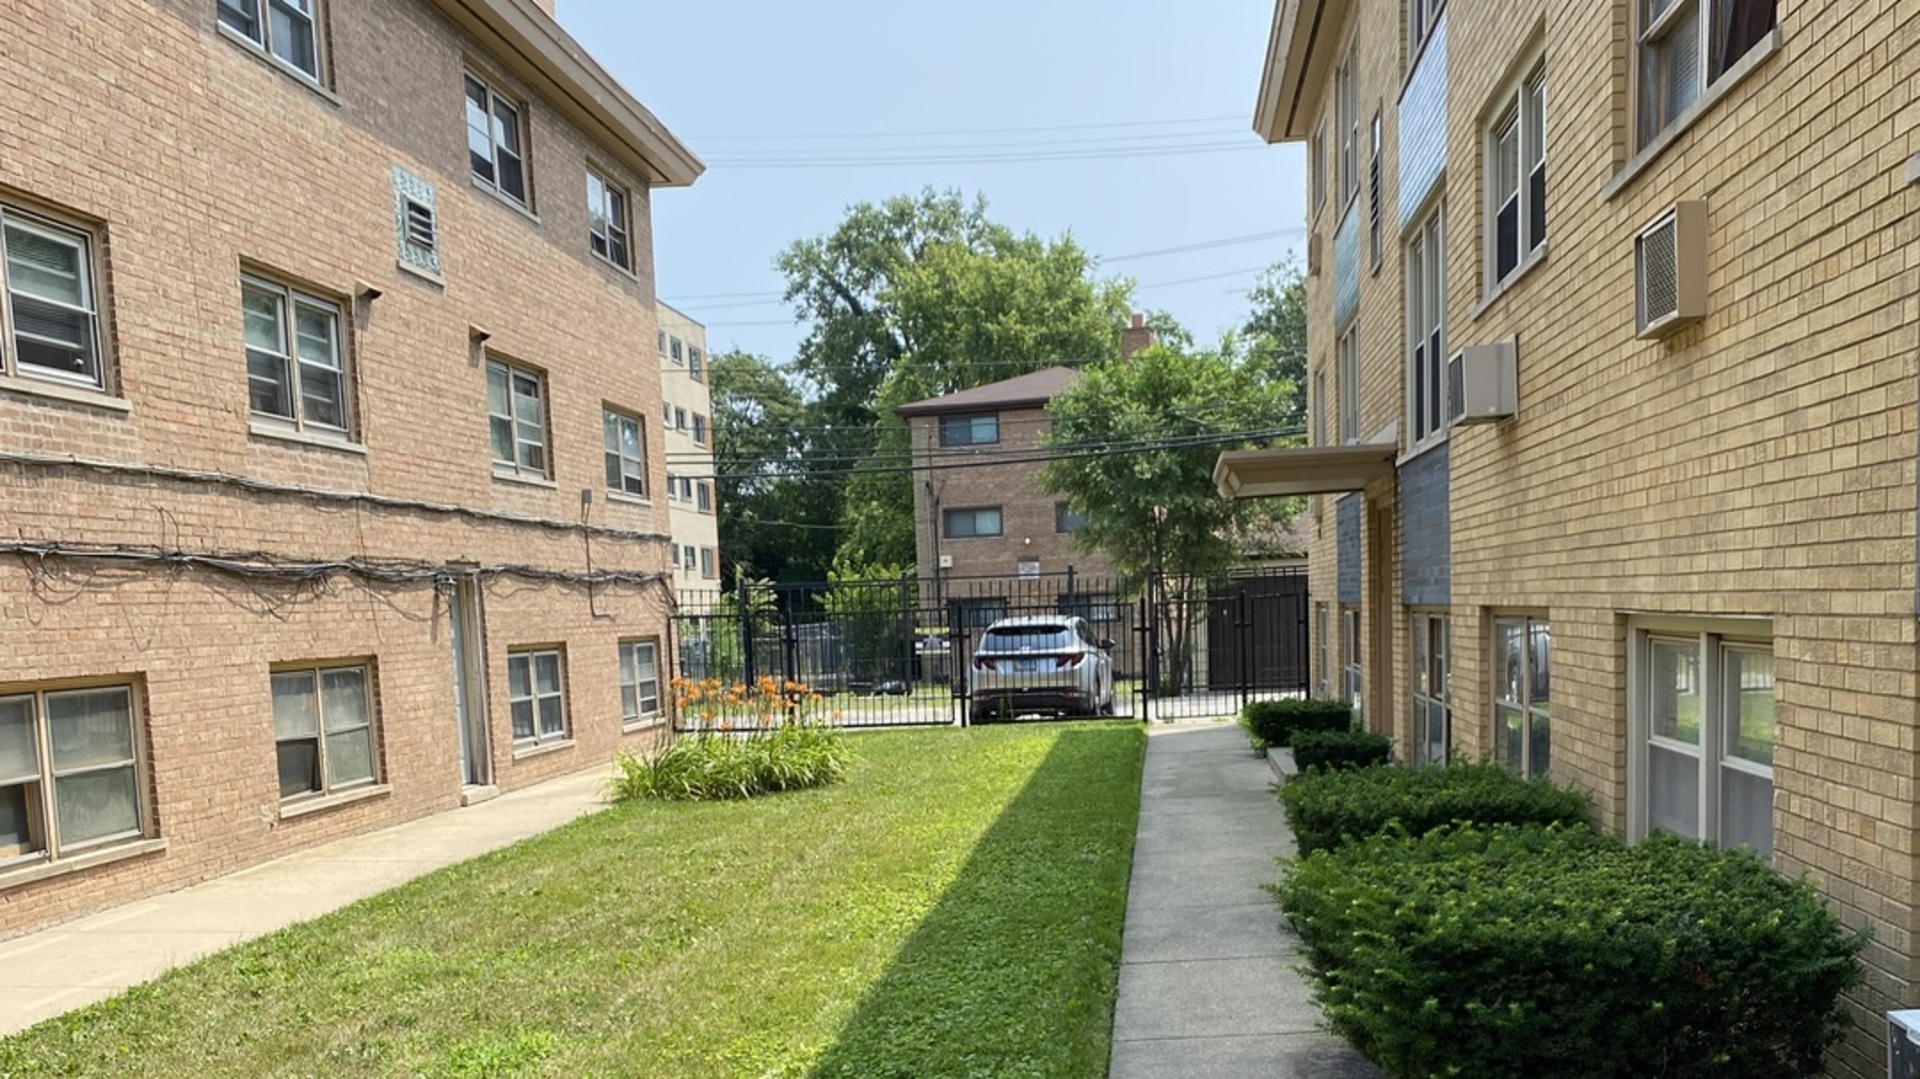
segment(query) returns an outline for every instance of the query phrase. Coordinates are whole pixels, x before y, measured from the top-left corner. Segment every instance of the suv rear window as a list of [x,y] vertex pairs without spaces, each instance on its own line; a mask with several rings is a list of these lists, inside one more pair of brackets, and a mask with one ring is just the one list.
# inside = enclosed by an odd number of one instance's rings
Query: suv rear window
[[1034,625],[996,628],[989,630],[982,642],[981,651],[1044,651],[1070,648],[1073,643],[1073,636],[1068,626],[1055,624]]

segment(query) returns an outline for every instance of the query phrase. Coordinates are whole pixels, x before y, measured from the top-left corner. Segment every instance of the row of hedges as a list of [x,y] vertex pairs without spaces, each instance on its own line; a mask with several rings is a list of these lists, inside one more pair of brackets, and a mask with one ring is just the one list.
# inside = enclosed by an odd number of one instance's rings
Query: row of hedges
[[1392,739],[1385,735],[1362,731],[1296,731],[1291,746],[1296,764],[1302,770],[1370,767],[1387,764],[1391,757]]
[[1244,706],[1239,723],[1260,746],[1292,746],[1295,733],[1309,732],[1350,731],[1355,723],[1350,703],[1338,700],[1288,700],[1255,701]]
[[1838,997],[1862,979],[1856,957],[1867,936],[1847,931],[1806,881],[1788,881],[1748,852],[1716,850],[1661,834],[1632,847],[1587,827],[1585,797],[1485,765],[1425,769],[1379,768],[1314,772],[1290,781],[1281,792],[1305,852],[1274,890],[1303,943],[1311,980],[1332,1026],[1395,1079],[1770,1079],[1818,1075],[1824,1053],[1843,1030]]

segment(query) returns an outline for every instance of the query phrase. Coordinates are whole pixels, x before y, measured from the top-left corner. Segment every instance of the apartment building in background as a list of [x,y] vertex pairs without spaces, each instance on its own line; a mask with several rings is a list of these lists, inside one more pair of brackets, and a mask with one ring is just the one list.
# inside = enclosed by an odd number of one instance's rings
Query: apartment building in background
[[655,336],[652,192],[693,182],[703,166],[533,0],[170,0],[22,1],[9,7],[9,61],[0,72],[0,481],[0,653],[0,937],[592,766],[665,730],[663,639],[672,595],[660,374],[634,359]]
[[662,429],[665,433],[667,472],[667,502],[671,534],[670,553],[678,586],[709,591],[719,587],[719,553],[710,392],[707,377],[706,328],[664,303],[657,303],[657,341],[662,393]]
[[1310,449],[1224,454],[1215,478],[1229,497],[1310,494],[1316,679],[1323,692],[1346,695],[1413,760],[1487,756],[1592,793],[1602,826],[1636,839],[1655,828],[1760,852],[1785,874],[1812,873],[1849,922],[1874,928],[1853,1034],[1831,1059],[1832,1075],[1885,1075],[1884,1011],[1918,1004],[1920,755],[1916,755],[1916,315],[1920,313],[1920,100],[1910,76],[1920,58],[1913,7],[1898,0],[1620,0],[1572,5],[1536,0],[1279,0],[1256,113],[1259,133],[1307,149],[1310,227]]

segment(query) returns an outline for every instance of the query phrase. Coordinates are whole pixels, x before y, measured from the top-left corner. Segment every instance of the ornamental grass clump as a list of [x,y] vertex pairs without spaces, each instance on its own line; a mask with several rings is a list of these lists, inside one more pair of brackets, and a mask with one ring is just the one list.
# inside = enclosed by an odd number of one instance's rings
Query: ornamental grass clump
[[804,684],[763,677],[753,685],[677,679],[672,683],[677,713],[692,729],[650,757],[622,754],[612,793],[616,802],[643,798],[696,801],[731,799],[828,785],[843,778],[852,757],[844,735],[813,715],[821,698]]

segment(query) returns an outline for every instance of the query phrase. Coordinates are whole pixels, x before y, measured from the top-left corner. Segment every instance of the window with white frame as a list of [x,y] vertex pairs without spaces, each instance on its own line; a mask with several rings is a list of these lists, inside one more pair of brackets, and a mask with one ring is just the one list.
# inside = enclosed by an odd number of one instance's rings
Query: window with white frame
[[1315,367],[1312,380],[1312,430],[1313,444],[1317,446],[1327,446],[1326,429],[1326,410],[1325,373],[1323,368]]
[[694,571],[697,565],[698,549],[692,545],[687,545],[682,548],[682,568],[687,571]]
[[595,255],[622,269],[631,270],[628,236],[627,199],[626,193],[590,168],[586,170],[587,193],[591,249]]
[[1451,745],[1450,626],[1448,616],[1416,611],[1412,616],[1413,693],[1414,745],[1416,763],[1446,763]]
[[676,336],[670,336],[669,341],[670,359],[676,365],[683,364],[683,352],[684,344],[682,340]]
[[1003,534],[1001,509],[997,507],[950,509],[944,511],[944,533],[947,538],[955,539],[989,537],[996,537]]
[[714,547],[701,547],[700,552],[700,574],[702,578],[710,580],[717,578],[716,554]]
[[713,486],[711,482],[701,481],[695,485],[696,503],[696,508],[700,513],[713,513]]
[[1340,338],[1337,347],[1336,391],[1338,395],[1339,411],[1336,439],[1341,445],[1356,442],[1360,439],[1360,398],[1361,394],[1357,337],[1357,329],[1352,329]]
[[1545,115],[1546,94],[1543,64],[1535,63],[1525,76],[1502,95],[1500,107],[1486,133],[1487,205],[1485,213],[1488,288],[1510,278],[1526,257],[1547,242]]
[[1316,604],[1315,638],[1318,648],[1318,677],[1315,696],[1323,699],[1329,697],[1335,678],[1332,662],[1332,630],[1327,603]]
[[146,828],[132,687],[125,684],[53,691],[19,690],[0,693],[0,866],[24,859],[55,860],[119,841],[144,838]]
[[1338,209],[1342,214],[1359,192],[1360,126],[1357,81],[1357,51],[1350,47],[1345,60],[1336,71],[1336,137],[1339,141],[1338,194]]
[[1777,0],[1635,0],[1637,44],[1637,145],[1643,147],[1676,122],[1701,95],[1752,50],[1772,35],[1777,27]]
[[966,416],[944,416],[939,419],[939,444],[943,447],[960,447],[996,444],[1000,441],[1000,429],[998,414],[981,414]]
[[642,497],[646,494],[646,471],[644,429],[642,421],[632,415],[608,408],[603,410],[604,453],[607,490]]
[[243,316],[250,410],[257,418],[305,432],[347,436],[351,425],[345,355],[342,339],[342,309],[339,303],[253,276],[242,279]]
[[674,409],[674,427],[676,431],[685,432],[689,427],[687,411],[683,408],[676,406]]
[[377,768],[368,667],[360,665],[275,670],[270,677],[280,795],[282,800],[337,793],[374,784]]
[[509,690],[512,734],[515,745],[524,747],[562,741],[568,737],[561,653],[556,648],[508,652]]
[[683,475],[679,479],[681,500],[686,501],[692,500],[694,496],[694,487],[693,480],[689,477]]
[[1419,52],[1432,32],[1445,0],[1407,0],[1407,24],[1409,36],[1409,64]]
[[1495,618],[1493,635],[1494,759],[1525,778],[1546,775],[1550,765],[1550,704],[1551,638],[1549,623],[1543,618],[1512,616]]
[[549,458],[546,434],[544,375],[495,359],[489,359],[487,365],[490,436],[495,471],[532,478],[547,479]]
[[1700,628],[1635,625],[1631,634],[1633,762],[1630,773],[1635,783],[1633,834],[1637,837],[1656,829],[1726,847],[1748,846],[1765,858],[1772,852],[1773,761],[1776,738],[1773,656],[1768,626],[1706,624]]
[[1377,271],[1382,259],[1381,236],[1382,206],[1381,173],[1382,114],[1377,110],[1370,125],[1370,149],[1368,169],[1369,266]]
[[660,675],[658,662],[659,646],[655,639],[620,642],[619,649],[620,683],[623,725],[636,726],[663,718]]
[[1364,721],[1364,695],[1365,681],[1360,648],[1361,619],[1359,610],[1352,607],[1341,607],[1341,695],[1349,704],[1357,720]]
[[521,108],[471,72],[465,75],[466,116],[471,174],[477,181],[517,203],[524,204],[528,201]]
[[1311,149],[1311,211],[1317,213],[1325,202],[1327,191],[1326,174],[1325,119],[1316,124],[1312,138]]
[[90,234],[0,203],[0,234],[4,234],[4,259],[0,261],[0,284],[4,285],[5,308],[0,310],[0,326],[6,331],[0,342],[0,373],[102,389],[106,388],[100,357],[100,332]]
[[320,82],[320,51],[316,5],[320,0],[217,0],[217,11],[220,24],[257,45],[281,63],[312,82]]
[[678,492],[677,477],[672,472],[668,472],[666,477],[667,483],[667,497],[669,501],[677,501],[679,496]]
[[689,346],[687,352],[689,377],[697,381],[704,380],[703,352],[701,348]]
[[1413,445],[1421,444],[1445,431],[1446,390],[1445,385],[1445,258],[1443,214],[1438,210],[1410,235],[1406,252],[1407,355],[1408,431]]
[[668,333],[663,329],[657,330],[657,349],[659,354],[664,360],[668,355]]

